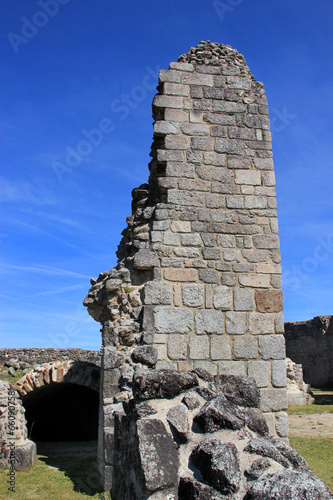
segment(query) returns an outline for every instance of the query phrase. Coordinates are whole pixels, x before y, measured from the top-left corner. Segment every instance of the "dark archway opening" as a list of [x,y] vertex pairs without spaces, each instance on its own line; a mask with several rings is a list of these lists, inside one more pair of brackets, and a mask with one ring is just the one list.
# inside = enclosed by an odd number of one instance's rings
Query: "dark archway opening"
[[99,393],[83,386],[67,383],[55,383],[43,387],[28,394],[22,399],[25,407],[29,438],[35,441],[89,441],[96,440],[98,435],[98,421]]

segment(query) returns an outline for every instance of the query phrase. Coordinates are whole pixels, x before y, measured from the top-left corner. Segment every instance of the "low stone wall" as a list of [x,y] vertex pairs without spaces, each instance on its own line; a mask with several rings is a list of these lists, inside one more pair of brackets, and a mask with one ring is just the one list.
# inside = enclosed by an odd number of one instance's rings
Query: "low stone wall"
[[64,361],[68,360],[89,362],[100,366],[101,351],[87,350],[76,348],[63,349],[53,348],[2,348],[0,351],[0,364],[4,364],[12,359],[32,365],[36,365],[57,361]]
[[298,322],[285,322],[286,353],[288,358],[291,358],[294,362],[303,366],[303,375],[304,381],[314,387],[326,386],[333,385],[333,316],[317,316],[310,320]]

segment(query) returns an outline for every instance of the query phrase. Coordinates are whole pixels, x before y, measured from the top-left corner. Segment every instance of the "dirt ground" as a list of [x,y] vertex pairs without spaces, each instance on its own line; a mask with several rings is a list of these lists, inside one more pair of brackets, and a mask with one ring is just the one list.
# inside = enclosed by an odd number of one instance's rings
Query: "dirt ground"
[[296,415],[289,415],[289,437],[303,437],[316,438],[320,437],[325,438],[333,438],[333,413],[324,413],[322,414]]

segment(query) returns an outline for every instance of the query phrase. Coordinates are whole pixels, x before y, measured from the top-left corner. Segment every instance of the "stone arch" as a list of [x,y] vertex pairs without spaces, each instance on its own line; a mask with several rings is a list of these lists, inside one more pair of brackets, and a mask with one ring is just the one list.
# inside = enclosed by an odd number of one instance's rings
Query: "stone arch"
[[98,427],[99,391],[100,368],[94,364],[80,361],[66,360],[47,363],[36,366],[16,383],[16,388],[20,395],[26,411],[27,426],[29,434],[35,442],[47,441],[89,441],[97,439]]
[[67,360],[69,361],[58,361],[50,363],[44,363],[40,365],[36,365],[32,370],[16,382],[15,386],[21,397],[23,397],[35,390],[47,385],[58,383],[64,383],[75,384],[83,386],[93,390],[99,392],[100,372],[100,368],[96,365],[86,362]]

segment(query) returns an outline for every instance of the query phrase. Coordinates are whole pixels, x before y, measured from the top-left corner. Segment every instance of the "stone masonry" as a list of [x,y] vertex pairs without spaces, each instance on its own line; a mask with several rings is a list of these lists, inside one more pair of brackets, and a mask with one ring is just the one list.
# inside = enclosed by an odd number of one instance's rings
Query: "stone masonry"
[[8,382],[4,381],[0,381],[0,469],[9,467],[8,478],[8,489],[13,488],[12,491],[15,491],[15,471],[23,469],[27,469],[36,462],[36,444],[28,438],[25,415],[25,410],[19,395],[15,387]]
[[63,349],[55,348],[0,348],[0,365],[11,366],[23,367],[37,365],[61,360],[66,361],[71,360],[92,363],[100,366],[101,352],[99,351],[87,350],[76,348]]
[[303,366],[304,381],[314,387],[333,387],[333,316],[318,316],[306,321],[294,322],[285,322],[285,335],[287,354],[293,361]]
[[[102,273],[91,281],[92,286],[84,302],[92,316],[102,324],[103,356],[100,450],[101,469],[105,485],[112,485],[113,456],[114,412],[131,397],[130,382],[136,369],[173,369],[184,371],[203,369],[213,375],[232,375],[253,377],[258,387],[260,396],[259,408],[266,414],[271,436],[287,437],[288,427],[284,410],[287,406],[284,325],[282,309],[281,273],[274,172],[268,107],[262,83],[256,81],[250,71],[243,56],[229,46],[205,41],[159,72],[158,92],[153,101],[154,135],[149,166],[150,174],[148,182],[133,190],[132,215],[127,218],[127,225],[117,252],[118,264],[114,269]],[[287,425],[277,427],[276,423],[283,420]]]

